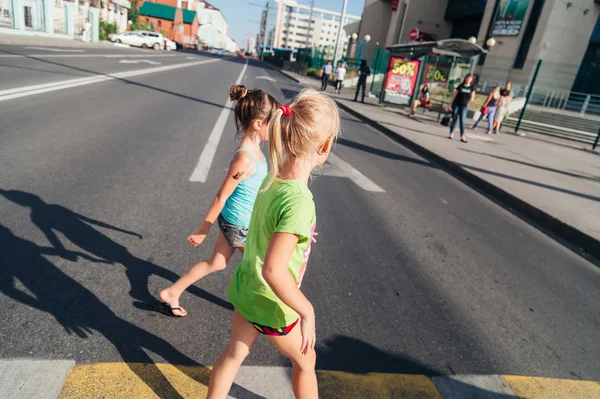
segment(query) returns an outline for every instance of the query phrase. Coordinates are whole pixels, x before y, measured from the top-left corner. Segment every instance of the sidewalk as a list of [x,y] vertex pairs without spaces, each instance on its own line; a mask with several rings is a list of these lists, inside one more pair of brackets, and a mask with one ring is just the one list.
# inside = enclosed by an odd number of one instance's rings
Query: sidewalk
[[[101,363],[74,365],[73,360],[40,360],[18,359],[14,360],[0,360],[0,396],[4,399],[137,398],[173,399],[178,398],[206,398],[210,368],[202,366],[185,366],[160,363]],[[466,375],[432,376],[417,374],[374,373],[360,374],[337,371],[317,370],[320,397],[327,399],[403,398],[408,399],[516,399],[520,398],[545,399],[597,398],[600,393],[600,386],[598,382],[509,375]],[[238,399],[294,399],[291,387],[291,369],[286,367],[241,366],[228,397]]]
[[0,35],[0,45],[32,46],[43,47],[74,48],[106,49],[115,49],[120,47],[124,47],[128,48],[130,46],[124,45],[117,46],[113,43],[107,42],[84,42],[80,40],[56,38],[40,36],[10,35]]
[[[585,144],[563,139],[530,133],[525,137],[516,136],[507,129],[499,135],[486,135],[487,126],[483,123],[477,131],[470,128],[473,122],[469,120],[467,129],[468,145],[459,141],[459,130],[457,126],[454,140],[448,140],[449,129],[437,123],[437,113],[418,110],[414,119],[408,118],[406,108],[394,108],[379,106],[377,98],[365,98],[365,104],[353,102],[355,88],[344,88],[341,95],[335,95],[332,88],[327,91],[342,108],[416,152],[439,164],[454,174],[524,215],[543,227],[591,255],[600,258],[600,156]],[[306,86],[319,89],[321,83],[315,79],[297,76],[286,71],[281,72]]]

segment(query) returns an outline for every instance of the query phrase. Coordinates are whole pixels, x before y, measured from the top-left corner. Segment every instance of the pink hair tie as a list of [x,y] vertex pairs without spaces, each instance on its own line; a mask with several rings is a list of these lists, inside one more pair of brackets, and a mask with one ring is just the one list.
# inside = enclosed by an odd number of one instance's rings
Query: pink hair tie
[[283,115],[288,116],[292,114],[291,107],[290,109],[289,105],[284,105],[279,107],[282,111]]

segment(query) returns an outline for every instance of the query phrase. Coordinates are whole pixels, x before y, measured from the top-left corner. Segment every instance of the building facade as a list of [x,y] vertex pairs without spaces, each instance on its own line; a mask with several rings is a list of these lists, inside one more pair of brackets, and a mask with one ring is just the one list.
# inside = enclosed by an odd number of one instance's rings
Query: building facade
[[345,31],[344,26],[360,21],[361,17],[347,14],[342,22],[340,12],[332,11],[299,4],[294,0],[275,0],[276,10],[270,10],[275,12],[274,25],[269,30],[273,33],[269,44],[276,48],[295,50],[300,48],[313,47],[327,50],[332,57],[335,48],[340,24],[342,29],[338,44],[338,53],[340,58],[347,47],[349,37],[349,33]]
[[51,1],[45,0],[0,0],[0,34],[36,35],[72,39],[81,39],[81,31],[84,21],[89,20],[91,24],[91,41],[98,41],[98,29],[100,18],[99,2],[94,0],[73,2],[58,0]]
[[199,31],[200,40],[203,47],[210,48],[217,48],[228,49],[231,45],[232,40],[228,37],[229,27],[225,17],[219,9],[207,1],[199,1],[196,7],[200,26]]
[[125,32],[128,28],[129,11],[131,8],[131,2],[128,0],[100,0],[100,16],[101,20],[106,21],[111,24],[116,22],[117,28],[117,32],[120,33]]
[[481,80],[497,85],[510,80],[517,86],[527,86],[538,60],[544,60],[538,80],[538,86],[560,90],[581,90],[589,86],[586,82],[598,73],[596,67],[587,65],[587,60],[594,64],[600,57],[600,28],[597,28],[600,14],[600,0],[374,0],[366,0],[359,31],[360,38],[367,34],[372,37],[370,45],[363,46],[363,58],[370,59],[375,48],[373,41],[388,45],[410,42],[409,33],[415,27],[419,32],[419,40],[434,40],[475,37],[482,46],[488,38],[495,37],[497,44],[476,68]]
[[[139,10],[139,20],[145,22],[149,23],[153,30],[162,34],[169,39],[178,42],[187,47],[197,47],[199,43],[198,36],[199,27],[196,12],[185,8],[179,8],[174,6],[149,2],[144,2]],[[169,1],[167,0],[158,0],[161,1]]]

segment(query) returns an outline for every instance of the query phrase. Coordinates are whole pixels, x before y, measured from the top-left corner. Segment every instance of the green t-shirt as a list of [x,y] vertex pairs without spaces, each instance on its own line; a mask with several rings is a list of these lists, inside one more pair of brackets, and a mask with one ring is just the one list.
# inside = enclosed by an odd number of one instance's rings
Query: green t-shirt
[[266,326],[278,328],[287,326],[295,322],[299,316],[296,312],[279,299],[264,279],[262,273],[264,258],[272,236],[275,232],[296,234],[299,239],[287,267],[300,288],[306,268],[311,247],[312,235],[316,226],[315,206],[311,192],[305,185],[295,180],[284,180],[276,179],[268,190],[262,191],[269,177],[267,174],[256,199],[252,214],[243,258],[232,279],[228,289],[228,297],[237,311],[247,320]]

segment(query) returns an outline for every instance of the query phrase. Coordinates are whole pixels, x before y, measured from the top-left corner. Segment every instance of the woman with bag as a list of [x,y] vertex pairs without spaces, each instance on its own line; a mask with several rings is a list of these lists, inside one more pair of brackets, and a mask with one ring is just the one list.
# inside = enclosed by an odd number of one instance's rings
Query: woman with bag
[[454,135],[453,133],[457,122],[460,121],[460,126],[461,142],[467,143],[465,132],[465,122],[467,115],[467,109],[468,103],[474,100],[476,92],[473,83],[473,74],[468,73],[461,84],[456,87],[450,102],[450,106],[448,107],[448,111],[452,112],[452,122],[450,126],[450,132],[449,139],[452,139]]
[[474,125],[472,129],[476,129],[485,116],[487,115],[488,119],[488,129],[487,134],[491,134],[494,126],[493,124],[496,111],[496,107],[497,103],[500,98],[500,93],[499,86],[494,86],[491,92],[485,101],[481,109],[481,113],[478,119]]
[[430,95],[428,87],[428,85],[424,85],[421,90],[420,95],[418,99],[414,100],[411,110],[410,114],[408,116],[412,118],[417,108],[417,107],[421,106],[425,108],[426,109],[430,109],[431,107]]

